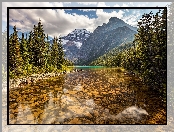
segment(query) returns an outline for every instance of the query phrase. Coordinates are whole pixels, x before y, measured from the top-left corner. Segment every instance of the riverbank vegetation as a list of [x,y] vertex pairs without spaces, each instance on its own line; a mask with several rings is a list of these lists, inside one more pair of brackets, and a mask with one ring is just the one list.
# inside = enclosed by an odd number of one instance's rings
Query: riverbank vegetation
[[18,36],[17,26],[14,26],[14,32],[9,37],[9,52],[8,50],[9,56],[9,77],[12,78],[19,78],[22,76],[28,76],[32,74],[37,74],[55,72],[59,72],[67,69],[67,66],[72,66],[73,64],[72,62],[66,59],[65,60],[63,48],[61,42],[61,38],[54,37],[52,46],[49,42],[48,35],[47,33],[47,36],[44,32],[44,29],[42,24],[40,20],[39,19],[38,25],[34,25],[33,32],[32,30],[29,34],[29,38],[26,34],[26,38],[22,32],[22,36],[20,39]]
[[124,44],[116,48],[104,55],[100,57],[96,60],[91,63],[91,65],[98,65],[119,67],[123,67],[128,70],[131,71],[137,72],[141,77],[144,82],[150,86],[151,90],[156,90],[161,93],[164,97],[164,98],[166,102],[166,95],[167,73],[167,31],[166,33],[167,25],[167,20],[166,9],[162,10],[159,10],[154,16],[152,12],[151,13],[142,15],[142,17],[138,22],[138,32],[139,33],[135,34],[135,38],[134,41],[126,44]]

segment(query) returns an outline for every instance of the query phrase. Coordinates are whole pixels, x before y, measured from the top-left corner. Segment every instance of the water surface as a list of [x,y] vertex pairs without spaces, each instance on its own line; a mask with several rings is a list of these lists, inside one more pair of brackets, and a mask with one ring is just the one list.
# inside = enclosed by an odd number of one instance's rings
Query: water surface
[[165,112],[165,103],[161,102],[162,97],[153,92],[148,89],[146,85],[142,83],[138,77],[125,76],[123,71],[117,68],[98,67],[80,66],[76,66],[75,69],[83,69],[83,71],[76,72],[72,72],[55,77],[39,80],[33,85],[30,84],[24,87],[14,90],[10,90],[9,97],[9,116],[10,124],[132,124],[136,123],[132,121],[120,121],[115,118],[118,114],[127,108],[135,105],[142,108],[148,112],[149,116],[141,119],[138,123],[141,124],[153,124],[154,117],[160,112],[165,114],[161,115],[165,118],[157,123],[166,123]]

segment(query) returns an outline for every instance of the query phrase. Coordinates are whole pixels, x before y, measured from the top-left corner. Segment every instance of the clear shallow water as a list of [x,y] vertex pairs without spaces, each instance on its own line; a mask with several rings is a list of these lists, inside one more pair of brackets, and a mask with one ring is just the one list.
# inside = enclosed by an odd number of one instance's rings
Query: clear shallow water
[[[143,118],[137,123],[143,124],[147,123],[152,124],[153,116],[162,110],[164,111],[165,103],[160,102],[160,98],[157,94],[150,91],[147,88],[139,79],[134,77],[125,76],[124,73],[116,68],[97,67],[81,66],[76,67],[76,69],[83,69],[83,71],[77,72],[73,72],[61,75],[60,76],[47,79],[43,79],[38,81],[33,85],[28,85],[24,87],[15,90],[11,90],[9,94],[9,120],[10,124],[126,124],[131,124],[136,123],[131,120],[125,121],[121,121],[116,118],[118,114],[127,108],[132,106],[137,105],[147,111],[149,115],[148,118]],[[165,120],[160,123],[165,123]]]

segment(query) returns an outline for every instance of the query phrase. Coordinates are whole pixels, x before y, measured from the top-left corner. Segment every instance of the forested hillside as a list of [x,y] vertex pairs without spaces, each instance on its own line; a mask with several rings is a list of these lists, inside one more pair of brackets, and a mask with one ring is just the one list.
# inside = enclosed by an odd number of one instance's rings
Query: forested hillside
[[121,60],[120,59],[121,52],[122,52],[127,49],[132,48],[130,47],[134,44],[132,42],[128,42],[126,43],[122,43],[120,46],[116,47],[107,53],[102,56],[101,56],[94,61],[90,63],[92,64],[89,65],[102,66],[108,66],[110,67],[117,66],[119,65]]
[[91,63],[91,65],[102,65],[107,66],[124,67],[125,69],[134,71],[138,73],[146,83],[154,89],[158,89],[161,93],[166,94],[167,72],[167,33],[166,31],[167,27],[166,10],[159,10],[155,15],[151,12],[147,14],[142,15],[142,20],[141,18],[138,22],[138,32],[136,35],[131,47],[127,48],[124,50],[120,50],[118,49],[122,47],[119,47],[108,53],[100,57],[96,60]]
[[79,54],[81,54],[78,56],[80,56],[77,63],[79,65],[88,65],[93,61],[99,57],[103,55],[111,50],[116,47],[120,45],[121,43],[126,42],[133,41],[134,37],[134,34],[138,33],[135,31],[136,27],[133,27],[129,25],[122,20],[116,17],[112,17],[108,20],[110,21],[106,24],[105,23],[101,26],[98,26],[94,31],[89,37],[86,41],[84,41],[81,47]]
[[34,73],[43,73],[56,71],[64,69],[67,66],[72,64],[70,61],[65,59],[64,56],[63,48],[61,42],[61,38],[54,37],[53,43],[51,46],[48,40],[48,35],[45,35],[43,25],[42,26],[40,19],[37,26],[35,24],[33,29],[30,33],[28,39],[23,33],[21,38],[18,37],[18,31],[16,30],[16,26],[14,26],[14,33],[9,36],[9,45],[8,43],[9,52],[8,50],[9,56],[9,74],[10,78],[16,78],[22,76],[26,76],[30,75]]

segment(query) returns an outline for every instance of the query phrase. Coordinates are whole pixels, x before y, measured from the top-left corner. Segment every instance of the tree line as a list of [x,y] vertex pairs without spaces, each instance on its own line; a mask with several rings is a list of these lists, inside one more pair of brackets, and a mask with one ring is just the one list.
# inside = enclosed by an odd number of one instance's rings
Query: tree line
[[[118,51],[113,55],[111,55],[111,53],[103,55],[109,60],[99,58],[90,64],[95,65],[101,64],[106,66],[110,66],[123,67],[128,70],[133,71],[138,73],[142,78],[149,86],[163,94],[166,94],[167,74],[167,31],[166,33],[167,25],[167,10],[165,9],[163,10],[159,10],[155,15],[151,12],[147,14],[142,15],[142,17],[138,22],[138,32],[135,36],[133,43],[132,41],[132,46],[123,50]],[[102,60],[105,63],[101,63]]]
[[12,34],[9,37],[9,42],[8,46],[9,50],[9,74],[10,78],[16,78],[22,76],[26,76],[30,75],[34,73],[39,73],[56,72],[62,70],[66,68],[66,66],[73,65],[73,63],[65,58],[64,52],[63,49],[61,42],[61,37],[57,38],[58,37],[54,37],[53,41],[53,45],[49,43],[48,34],[47,35],[44,33],[44,29],[40,19],[38,25],[34,25],[32,32],[31,30],[28,36],[23,33],[21,38],[18,37],[18,32],[16,26],[14,26],[13,30],[14,30]]

